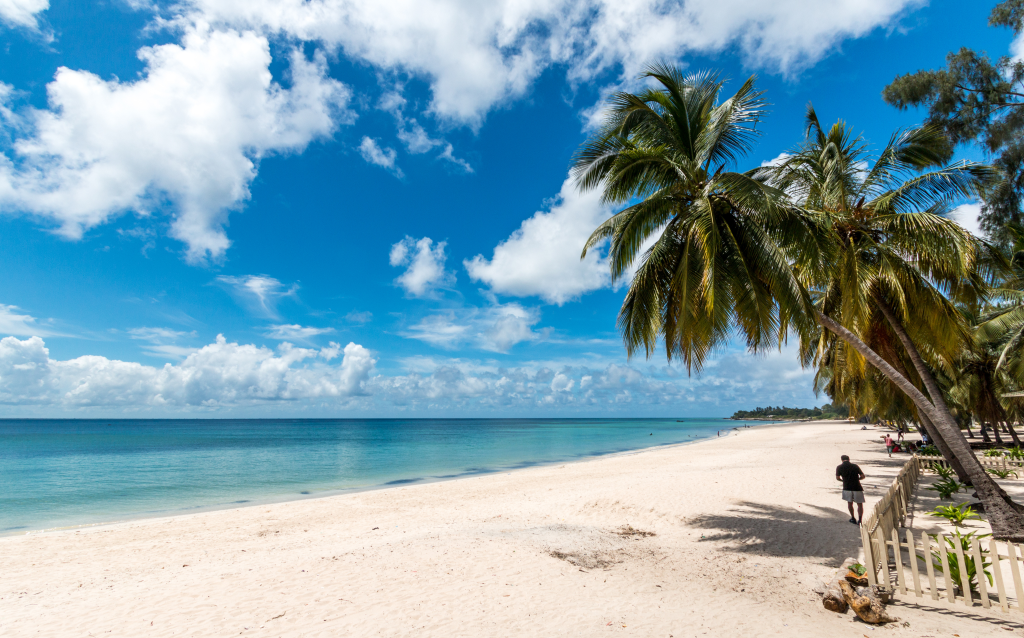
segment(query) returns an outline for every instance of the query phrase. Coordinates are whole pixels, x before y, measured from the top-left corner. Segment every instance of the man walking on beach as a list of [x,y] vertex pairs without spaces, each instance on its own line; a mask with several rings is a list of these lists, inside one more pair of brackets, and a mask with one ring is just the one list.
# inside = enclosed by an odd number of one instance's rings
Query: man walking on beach
[[[843,500],[847,502],[851,517],[849,522],[858,525],[862,522],[864,505],[864,495],[860,480],[866,478],[859,466],[850,462],[849,456],[841,455],[842,463],[836,468],[836,480],[843,482]],[[857,517],[854,516],[854,503],[857,503]]]

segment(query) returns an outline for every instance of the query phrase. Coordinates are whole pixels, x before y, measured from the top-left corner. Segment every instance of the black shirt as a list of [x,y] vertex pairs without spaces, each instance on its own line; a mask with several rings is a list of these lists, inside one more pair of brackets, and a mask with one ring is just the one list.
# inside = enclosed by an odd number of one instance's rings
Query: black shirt
[[845,461],[836,468],[836,475],[841,477],[844,491],[863,491],[859,478],[859,476],[862,472],[859,466],[848,461]]

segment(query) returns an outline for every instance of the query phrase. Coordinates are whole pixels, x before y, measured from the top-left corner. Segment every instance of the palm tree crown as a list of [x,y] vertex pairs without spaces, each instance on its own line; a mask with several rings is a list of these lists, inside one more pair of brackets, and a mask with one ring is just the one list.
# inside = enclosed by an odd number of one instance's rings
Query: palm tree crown
[[636,265],[618,320],[629,355],[642,347],[648,357],[662,338],[668,358],[680,357],[691,371],[700,371],[710,353],[727,342],[734,328],[739,328],[751,350],[759,351],[777,344],[785,326],[792,316],[804,316],[809,303],[793,276],[782,243],[800,241],[794,230],[794,211],[786,206],[784,193],[744,173],[727,170],[750,149],[766,105],[751,76],[732,97],[719,101],[723,83],[715,74],[704,72],[684,75],[676,68],[655,64],[642,75],[654,85],[638,94],[620,93],[613,95],[604,125],[588,139],[575,156],[573,171],[580,189],[602,188],[605,202],[628,205],[596,229],[585,246],[584,253],[610,238],[609,257],[614,278],[624,277]]
[[[753,171],[752,175],[786,192],[797,205],[813,216],[825,233],[818,236],[827,259],[810,260],[791,252],[800,280],[810,290],[818,310],[869,341],[880,332],[878,323],[886,323],[885,310],[891,311],[916,344],[927,344],[922,353],[934,366],[944,365],[947,373],[961,345],[972,338],[955,301],[975,300],[984,295],[985,281],[980,242],[960,226],[943,215],[960,199],[978,195],[996,176],[990,167],[968,162],[946,166],[950,145],[940,130],[926,127],[897,132],[874,159],[861,138],[853,136],[842,120],[824,130],[812,108],[808,109],[806,142],[776,164]],[[821,340],[835,339],[829,331],[818,331]],[[850,363],[858,363],[856,353],[849,352]],[[824,353],[827,347],[822,341],[818,351]]]

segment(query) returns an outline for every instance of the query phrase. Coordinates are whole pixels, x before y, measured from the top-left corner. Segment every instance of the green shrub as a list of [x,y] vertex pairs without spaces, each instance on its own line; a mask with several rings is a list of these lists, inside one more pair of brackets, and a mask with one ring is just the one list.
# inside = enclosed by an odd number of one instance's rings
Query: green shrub
[[933,468],[936,474],[938,474],[940,478],[947,480],[953,480],[955,475],[954,471],[950,466],[938,464],[934,464]]
[[939,493],[940,499],[951,499],[954,494],[958,493],[962,489],[966,490],[966,486],[951,478],[947,478],[935,483],[934,486],[926,488],[931,491],[935,491]]
[[944,518],[950,521],[956,526],[962,526],[965,521],[970,520],[981,520],[979,514],[975,512],[971,506],[964,502],[959,505],[937,506],[933,511],[928,513],[931,516]]
[[1002,449],[989,449],[984,452],[983,456],[988,457],[1002,457],[1004,453]]
[[936,446],[932,445],[926,445],[928,446],[923,446],[917,450],[918,455],[927,456],[940,456],[941,454],[940,450]]
[[988,468],[987,468],[987,472],[1001,479],[1007,479],[1010,475],[1017,479],[1018,475],[1016,471]]
[[[947,560],[949,568],[949,576],[953,581],[957,590],[961,590],[961,573],[962,569],[955,551],[957,544],[959,544],[964,556],[969,588],[971,592],[977,591],[978,585],[977,581],[978,571],[975,558],[970,555],[970,544],[973,539],[979,540],[991,536],[991,534],[976,535],[974,531],[963,535],[957,530],[954,535],[945,537],[945,541],[947,545]],[[992,575],[988,569],[992,564],[987,554],[982,552],[982,570],[990,585],[994,583]],[[943,569],[940,553],[936,550],[932,550],[933,566],[942,573]],[[938,541],[937,535],[931,534],[932,538]]]

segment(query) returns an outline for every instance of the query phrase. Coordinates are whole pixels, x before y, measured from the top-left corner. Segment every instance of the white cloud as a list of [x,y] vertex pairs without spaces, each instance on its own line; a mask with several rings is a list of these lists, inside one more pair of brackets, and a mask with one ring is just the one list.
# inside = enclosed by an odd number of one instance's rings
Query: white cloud
[[0,404],[12,406],[41,406],[52,411],[91,408],[131,411],[146,410],[168,414],[255,406],[297,412],[313,406],[332,411],[340,408],[388,413],[391,409],[479,411],[508,413],[512,409],[552,414],[565,407],[572,413],[671,413],[696,417],[766,404],[809,405],[816,402],[810,389],[813,371],[799,369],[795,345],[761,359],[733,350],[711,363],[701,378],[690,378],[678,367],[574,356],[565,360],[527,361],[510,367],[497,360],[415,357],[398,362],[402,369],[396,374],[378,374],[371,351],[354,343],[310,350],[285,343],[275,349],[232,343],[219,336],[216,342],[190,352],[182,361],[157,367],[91,355],[63,361],[52,358],[41,337],[0,339]]
[[0,20],[8,25],[34,29],[38,28],[36,14],[43,12],[49,8],[48,0],[0,0]]
[[160,358],[181,360],[198,350],[198,348],[178,345],[177,341],[184,337],[195,337],[195,332],[188,333],[161,327],[142,327],[127,330],[130,338],[148,342],[142,349],[145,354]]
[[393,245],[389,255],[389,262],[392,267],[407,266],[406,271],[394,281],[410,295],[416,297],[425,297],[432,296],[437,288],[451,287],[455,282],[455,274],[445,270],[446,256],[445,252],[446,242],[439,242],[435,245],[428,236],[417,240],[407,235],[403,240]]
[[970,203],[961,205],[952,211],[949,216],[960,225],[975,236],[981,238],[985,236],[980,226],[980,221],[981,205],[977,203]]
[[436,158],[452,163],[467,173],[474,173],[473,167],[467,162],[454,156],[454,146],[443,139],[432,138],[415,118],[407,118],[404,113],[405,99],[397,89],[385,93],[380,100],[380,108],[390,113],[394,116],[398,128],[397,137],[405,146],[407,151],[412,154],[421,154],[426,153],[439,146],[444,146],[444,150]]
[[557,198],[550,203],[549,210],[537,212],[523,223],[511,236],[496,247],[490,261],[480,255],[463,262],[472,280],[487,283],[493,292],[518,296],[538,296],[550,303],[562,304],[583,294],[610,285],[610,274],[607,262],[596,250],[590,251],[585,260],[579,260],[585,242],[598,225],[612,215],[611,209],[600,202],[600,192],[592,191],[581,194],[576,190],[570,177],[564,182]]
[[[69,239],[128,211],[147,216],[170,205],[172,236],[184,242],[188,260],[222,259],[230,243],[225,230],[230,212],[245,203],[261,158],[276,152],[299,152],[314,140],[329,137],[340,123],[351,121],[349,88],[328,77],[326,58],[319,50],[310,61],[302,52],[307,41],[379,70],[381,78],[411,77],[427,81],[433,94],[427,110],[440,124],[479,127],[490,110],[526,95],[545,69],[563,67],[570,83],[601,82],[622,85],[651,60],[685,58],[687,54],[721,52],[737,46],[750,65],[789,73],[820,59],[845,38],[859,37],[892,21],[925,0],[862,0],[823,4],[820,0],[534,0],[390,0],[379,2],[340,0],[180,0],[154,22],[180,32],[180,43],[141,48],[139,54],[147,69],[134,81],[105,80],[85,70],[60,69],[48,87],[49,109],[25,111],[5,128],[17,138],[12,154],[0,157],[0,209],[41,217]],[[441,150],[436,157],[468,172],[473,168],[441,137],[429,134],[416,117],[400,121],[399,137],[411,153]],[[32,26],[47,0],[0,0],[0,20]],[[288,89],[272,81],[268,38],[281,36],[288,56]],[[400,174],[395,151],[366,136],[359,148],[364,157]],[[134,8],[153,8],[145,1],[128,1]]]
[[338,344],[319,350],[297,348],[286,343],[274,351],[267,348],[228,342],[220,335],[215,342],[193,352],[177,365],[167,364],[160,368],[94,356],[85,356],[65,361],[51,359],[42,339],[37,336],[22,340],[10,336],[0,340],[0,404],[47,405],[71,408],[100,406],[138,408],[215,408],[289,401],[325,399],[342,401],[364,394],[375,361],[367,349],[353,343],[346,346],[340,366],[327,363],[342,350]]
[[441,348],[452,349],[467,346],[489,351],[505,353],[518,343],[541,339],[545,335],[532,329],[540,321],[540,312],[534,308],[526,308],[516,303],[509,303],[480,308],[466,308],[433,314],[424,318],[404,332],[404,336],[422,341]]
[[389,170],[397,177],[402,178],[404,174],[400,168],[396,165],[397,154],[395,150],[387,147],[382,148],[375,139],[363,136],[359,149],[361,155],[365,161]]
[[925,0],[865,0],[825,3],[815,0],[586,0],[497,0],[491,3],[468,0],[394,0],[370,3],[341,0],[190,0],[182,5],[191,8],[191,16],[238,28],[252,28],[320,42],[381,70],[405,72],[429,81],[433,94],[429,110],[440,118],[477,126],[492,107],[525,94],[543,70],[555,64],[565,65],[570,81],[590,81],[611,70],[631,79],[645,63],[658,59],[678,59],[689,53],[713,53],[737,46],[751,65],[790,73],[821,58],[843,39],[862,36],[878,27],[887,25],[906,10],[923,4]]
[[334,332],[334,328],[326,328],[306,327],[296,324],[269,325],[265,336],[279,340],[307,342],[313,337]]
[[182,331],[176,331],[168,328],[158,327],[143,327],[131,329],[127,331],[131,338],[156,342],[172,341],[190,334]]
[[398,138],[405,144],[407,149],[410,153],[417,154],[425,153],[444,142],[440,140],[429,137],[424,128],[414,119],[406,123],[404,128],[400,128],[397,134]]
[[345,315],[345,318],[348,322],[356,324],[364,324],[369,322],[372,320],[373,316],[372,312],[368,311],[351,311]]
[[146,216],[170,199],[174,206],[170,234],[185,243],[190,261],[222,257],[230,243],[224,231],[229,211],[247,199],[261,157],[274,152],[300,151],[313,140],[331,135],[338,122],[351,117],[345,109],[351,93],[340,83],[327,77],[327,63],[322,53],[308,61],[297,47],[289,53],[290,89],[273,82],[269,68],[271,57],[267,38],[252,32],[218,31],[199,23],[186,29],[180,43],[146,47],[138,52],[147,69],[136,81],[104,80],[91,73],[61,67],[47,89],[50,110],[28,111],[21,124],[32,132],[14,142],[14,156],[0,156],[0,204],[5,209],[33,214],[57,225],[60,233],[71,239],[127,210]]
[[275,278],[264,275],[250,275],[241,277],[229,276],[218,276],[216,281],[227,286],[233,296],[251,311],[262,316],[273,318],[277,317],[277,305],[280,300],[287,297],[295,297],[298,289],[298,284],[293,284],[288,287]]
[[460,168],[467,173],[472,173],[475,171],[468,162],[453,155],[453,145],[450,143],[446,143],[445,148],[439,156],[438,154],[438,159],[442,159],[451,163]]
[[590,412],[634,414],[660,406],[682,416],[700,416],[768,404],[810,405],[817,401],[812,392],[813,371],[800,369],[795,347],[789,345],[782,352],[756,358],[738,351],[731,351],[715,361],[702,377],[692,379],[677,367],[612,362],[546,361],[527,362],[514,367],[506,367],[495,361],[417,357],[404,360],[405,374],[373,377],[368,386],[379,402],[410,409],[458,409],[461,415],[468,410],[499,410],[507,414],[509,409],[556,411],[566,409],[575,414]]
[[36,318],[27,314],[20,314],[21,310],[17,306],[0,304],[0,335],[37,336],[59,336],[60,334],[49,327],[39,324]]
[[1019,35],[1011,42],[1010,49],[1010,55],[1014,62],[1018,62],[1024,60],[1024,35]]

